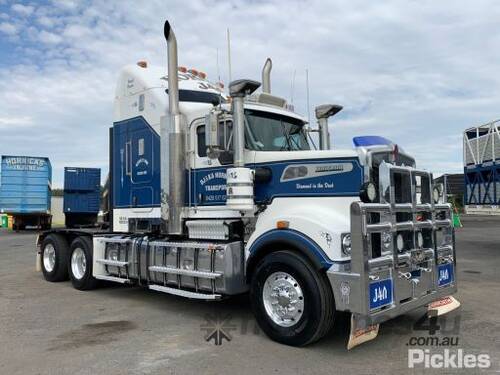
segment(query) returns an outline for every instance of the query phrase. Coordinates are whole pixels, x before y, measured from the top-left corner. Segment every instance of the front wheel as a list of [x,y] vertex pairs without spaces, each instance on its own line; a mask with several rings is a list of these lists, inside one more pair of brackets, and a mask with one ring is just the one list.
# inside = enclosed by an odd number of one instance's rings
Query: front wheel
[[74,239],[70,247],[70,252],[68,270],[73,287],[79,290],[87,290],[94,289],[97,285],[97,281],[92,274],[92,242],[87,238],[82,236]]
[[250,294],[253,312],[260,327],[270,338],[281,343],[294,346],[305,346],[322,338],[332,327],[334,318],[335,306],[331,289],[325,277],[310,264],[308,260],[291,251],[279,251],[267,255],[258,265],[252,278]]

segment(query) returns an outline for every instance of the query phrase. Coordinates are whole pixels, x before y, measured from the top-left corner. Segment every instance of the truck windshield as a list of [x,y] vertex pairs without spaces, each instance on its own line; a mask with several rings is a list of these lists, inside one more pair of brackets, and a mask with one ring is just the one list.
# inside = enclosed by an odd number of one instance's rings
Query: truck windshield
[[304,129],[303,130],[304,123],[300,120],[272,113],[250,110],[245,110],[245,114],[247,125],[248,136],[246,146],[250,149],[260,151],[283,151],[310,150],[310,149]]

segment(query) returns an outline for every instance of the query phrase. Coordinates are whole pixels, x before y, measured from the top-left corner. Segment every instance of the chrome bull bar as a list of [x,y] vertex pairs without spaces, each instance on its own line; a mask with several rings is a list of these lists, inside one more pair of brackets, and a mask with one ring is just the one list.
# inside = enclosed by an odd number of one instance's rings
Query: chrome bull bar
[[[434,204],[430,195],[432,191],[432,174],[407,167],[395,167],[386,163],[380,167],[380,203],[353,202],[350,209],[351,219],[351,240],[352,245],[350,266],[342,270],[332,269],[326,272],[333,288],[337,310],[348,311],[359,315],[366,325],[382,322],[456,292],[454,232],[450,204]],[[396,186],[402,179],[396,174],[405,174],[409,182],[406,193],[401,194],[401,186]],[[397,249],[396,238],[400,234],[405,236],[404,249]],[[382,242],[382,235],[389,239],[384,246]],[[421,240],[425,236],[425,241],[417,241],[420,232]]]

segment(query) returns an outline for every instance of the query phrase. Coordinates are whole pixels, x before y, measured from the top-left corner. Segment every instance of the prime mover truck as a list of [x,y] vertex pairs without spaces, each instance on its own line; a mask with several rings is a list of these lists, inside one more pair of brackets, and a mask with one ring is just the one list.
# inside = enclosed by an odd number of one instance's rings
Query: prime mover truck
[[227,95],[220,84],[210,82],[203,72],[178,66],[176,37],[168,20],[164,26],[168,54],[168,70],[151,67],[144,61],[123,68],[119,76],[114,103],[114,123],[110,131],[110,231],[63,229],[45,231],[38,237],[38,263],[47,281],[59,281],[69,278],[77,290],[93,289],[100,280],[143,286],[156,291],[194,299],[216,300],[248,292],[257,322],[270,338],[289,345],[302,346],[318,340],[329,331],[338,312],[349,312],[356,332],[367,332],[380,323],[420,307],[427,306],[456,292],[454,232],[450,218],[450,206],[443,202],[442,189],[434,185],[431,173],[417,168],[414,158],[392,142],[379,136],[355,136],[353,149],[331,149],[328,118],[343,108],[337,105],[319,105],[314,112],[318,121],[319,149],[313,147],[306,118],[294,112],[285,100],[271,93],[271,59],[267,60],[262,71],[262,91],[258,92],[259,82],[243,79],[230,82]]

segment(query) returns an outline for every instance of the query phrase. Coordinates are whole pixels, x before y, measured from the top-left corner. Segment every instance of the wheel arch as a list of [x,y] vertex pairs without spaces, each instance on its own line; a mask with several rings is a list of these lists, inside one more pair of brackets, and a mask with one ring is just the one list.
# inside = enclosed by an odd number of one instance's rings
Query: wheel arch
[[267,255],[274,252],[282,250],[289,250],[305,257],[313,266],[317,271],[321,272],[325,271],[333,264],[326,254],[316,242],[304,234],[292,229],[276,229],[266,232],[253,242],[248,251],[249,253],[246,264],[246,278],[249,283],[253,273],[258,263]]

